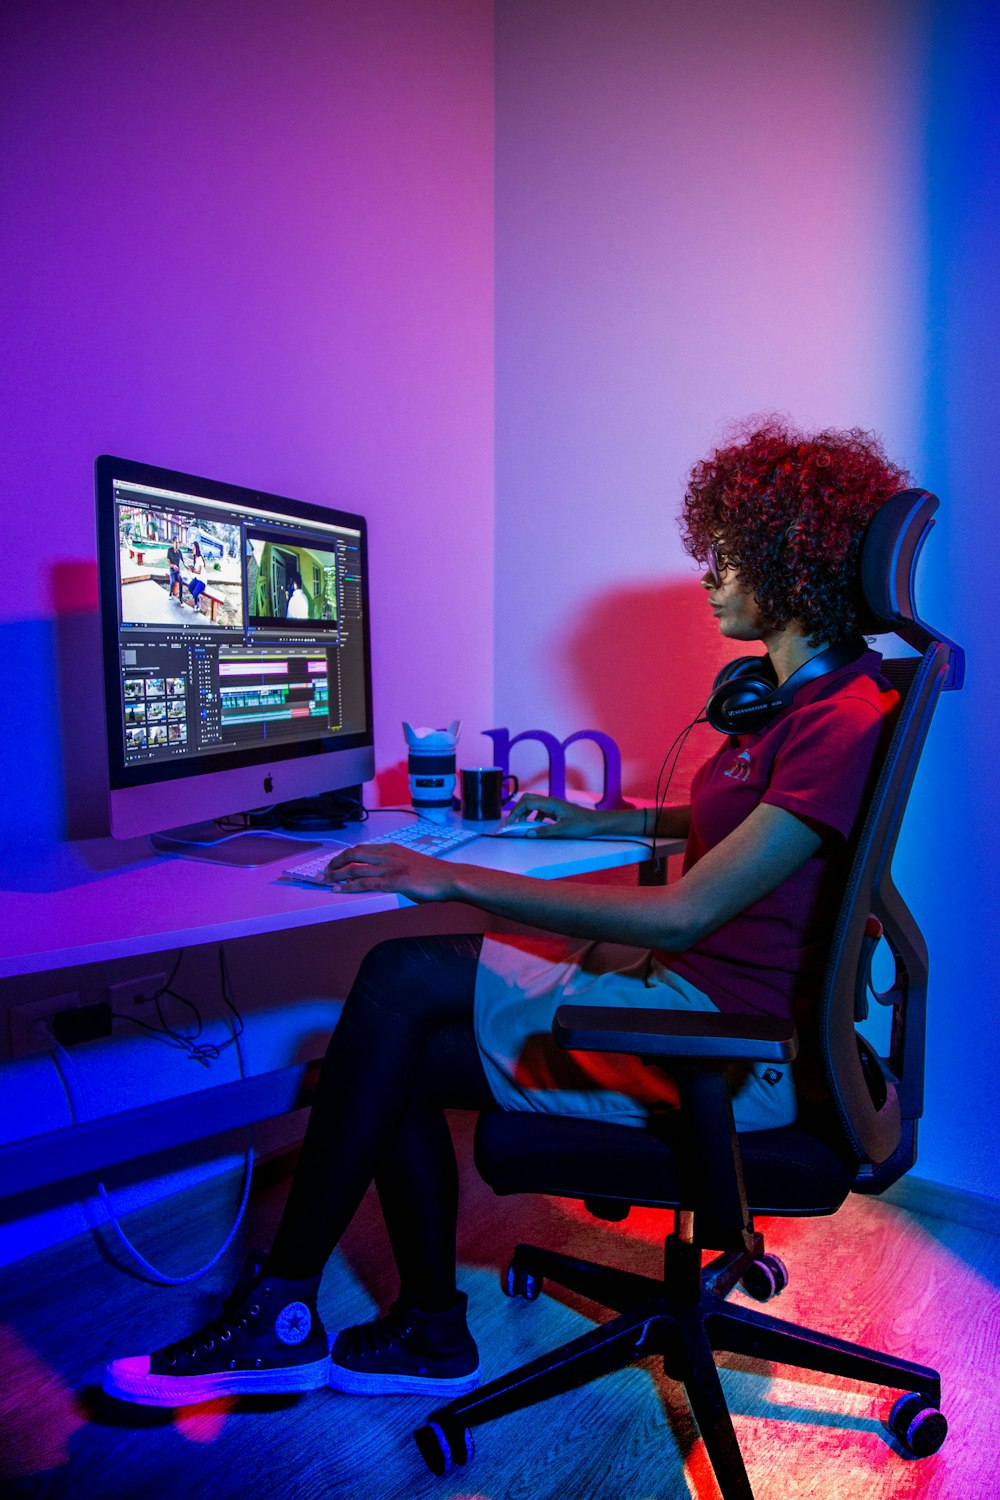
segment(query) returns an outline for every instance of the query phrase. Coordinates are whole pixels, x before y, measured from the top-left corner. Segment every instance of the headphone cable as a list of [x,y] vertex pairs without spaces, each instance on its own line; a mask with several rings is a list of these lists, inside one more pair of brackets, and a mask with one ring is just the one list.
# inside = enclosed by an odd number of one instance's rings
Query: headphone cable
[[[654,798],[654,820],[651,835],[651,860],[655,866],[657,858],[657,836],[660,817],[665,807],[670,785],[681,753],[692,730],[698,725],[707,721],[703,714],[699,714],[696,718],[683,728],[676,736],[664,756],[658,773]],[[661,782],[670,757],[673,756],[661,797]]]

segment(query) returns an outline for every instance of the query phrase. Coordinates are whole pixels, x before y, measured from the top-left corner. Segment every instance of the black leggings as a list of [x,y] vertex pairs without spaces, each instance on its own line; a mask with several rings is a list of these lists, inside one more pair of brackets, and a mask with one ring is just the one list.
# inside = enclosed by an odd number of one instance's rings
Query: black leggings
[[321,1071],[301,1154],[266,1270],[275,1276],[298,1279],[319,1275],[373,1180],[376,1184],[405,1300],[430,1311],[452,1305],[456,1294],[455,1278],[458,1175],[445,1108],[480,1109],[494,1104],[475,1043],[472,1023],[475,977],[483,938],[479,935],[392,939],[375,947],[364,960],[329,1045]]

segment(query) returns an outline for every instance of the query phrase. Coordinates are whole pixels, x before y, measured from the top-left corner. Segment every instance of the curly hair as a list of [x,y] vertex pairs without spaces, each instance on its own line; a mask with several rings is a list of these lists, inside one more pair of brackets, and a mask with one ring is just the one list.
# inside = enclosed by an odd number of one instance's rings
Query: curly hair
[[801,624],[812,645],[840,640],[858,630],[860,602],[857,564],[864,527],[883,503],[910,480],[906,471],[888,460],[877,436],[857,428],[805,434],[792,428],[783,418],[754,418],[731,429],[725,442],[693,467],[683,500],[679,526],[685,550],[701,562],[714,542],[722,565],[738,569],[741,586],[753,594],[765,628],[782,628],[794,619]]

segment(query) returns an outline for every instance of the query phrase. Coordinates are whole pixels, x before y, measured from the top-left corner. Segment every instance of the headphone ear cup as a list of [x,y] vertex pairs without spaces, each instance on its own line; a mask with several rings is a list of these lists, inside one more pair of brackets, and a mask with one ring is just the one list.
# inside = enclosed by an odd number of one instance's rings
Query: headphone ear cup
[[744,676],[748,675],[759,676],[764,669],[764,664],[768,659],[763,656],[746,655],[735,659],[724,665],[718,673],[713,683],[712,693],[737,676]]
[[[772,701],[777,691],[774,680],[760,671],[758,665],[725,676],[720,685],[714,688],[707,703],[705,713],[710,724],[721,733],[731,735],[754,731],[766,723],[773,713]],[[759,663],[760,658],[750,658],[752,662]]]
[[704,716],[722,735],[738,735],[755,732],[766,724],[774,712],[775,683],[764,676],[741,672],[726,681],[710,695]]

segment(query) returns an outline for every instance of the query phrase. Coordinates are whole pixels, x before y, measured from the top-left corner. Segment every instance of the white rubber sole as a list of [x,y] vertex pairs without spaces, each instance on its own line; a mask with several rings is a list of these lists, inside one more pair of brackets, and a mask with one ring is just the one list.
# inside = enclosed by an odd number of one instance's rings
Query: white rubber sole
[[353,1370],[330,1360],[328,1386],[344,1393],[360,1395],[408,1395],[457,1396],[469,1393],[479,1387],[482,1370],[477,1366],[476,1370],[464,1376],[448,1378],[434,1378],[416,1375],[370,1374]]
[[304,1365],[272,1370],[228,1371],[196,1376],[172,1376],[149,1373],[147,1356],[141,1356],[114,1361],[107,1367],[102,1382],[104,1392],[123,1401],[152,1406],[172,1408],[196,1404],[227,1396],[290,1394],[324,1388],[328,1384],[329,1360],[325,1358]]

